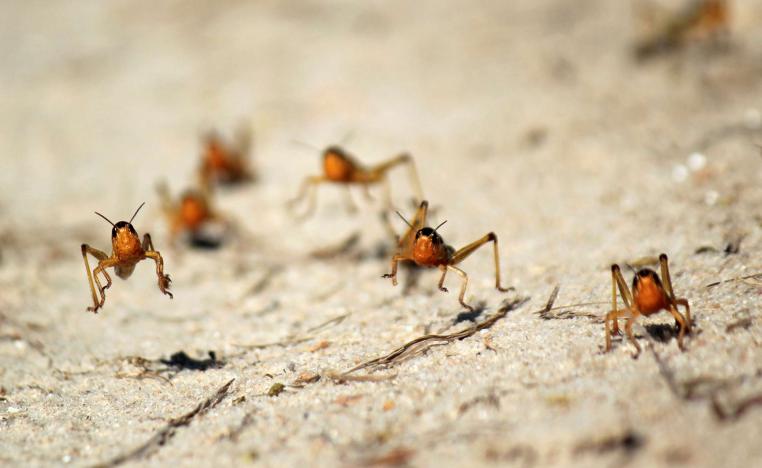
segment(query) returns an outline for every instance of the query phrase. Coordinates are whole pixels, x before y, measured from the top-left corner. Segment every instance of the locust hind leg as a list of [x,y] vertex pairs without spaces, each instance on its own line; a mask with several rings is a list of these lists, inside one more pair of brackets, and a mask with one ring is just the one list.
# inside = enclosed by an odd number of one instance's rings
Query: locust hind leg
[[672,315],[675,319],[678,324],[679,328],[678,339],[677,337],[678,345],[681,351],[686,351],[683,343],[683,338],[687,330],[689,330],[689,323],[683,315],[678,311],[676,306],[671,306],[667,309]]
[[322,176],[309,176],[303,181],[299,192],[296,197],[287,202],[287,208],[292,209],[303,199],[308,196],[307,210],[301,215],[297,217],[300,219],[304,219],[311,215],[314,212],[316,204],[316,186],[329,180]]
[[[620,268],[616,263],[611,266],[612,278],[612,312],[617,312],[618,308],[617,299],[617,288],[627,309],[631,309],[633,301],[631,293],[627,285],[622,276]],[[616,317],[613,320],[613,328],[612,333],[619,333],[618,321]]]
[[675,298],[675,308],[678,305],[682,305],[685,309],[685,316],[687,324],[687,328],[686,333],[691,334],[692,322],[690,307],[687,299],[681,298]]
[[411,184],[418,200],[423,201],[423,196],[420,181],[414,161],[410,154],[406,153],[402,153],[383,163],[379,164],[369,171],[372,177],[377,179],[381,177],[394,167],[403,164],[408,165]]
[[[686,332],[690,334],[690,329],[692,324],[689,305],[687,299],[676,297],[673,290],[669,268],[669,261],[666,254],[662,253],[659,257],[662,283],[670,300],[674,303],[675,309],[677,308],[677,305],[682,305],[685,307],[686,311],[685,319],[687,320],[687,328]],[[676,319],[676,325],[682,328],[682,324]]]
[[[111,286],[112,282],[110,277],[105,271],[103,265],[110,260],[108,256],[105,252],[93,248],[86,244],[82,244],[81,249],[93,302],[93,306],[86,309],[95,313],[105,302],[105,290]],[[87,253],[96,258],[99,262],[95,272],[91,271],[87,257]],[[102,286],[97,276],[97,272],[102,272],[108,282],[105,287]],[[100,293],[101,299],[98,299],[98,293]],[[96,283],[97,285],[97,293],[96,290]]]
[[500,273],[500,268],[498,242],[497,236],[492,231],[481,238],[467,245],[454,253],[451,260],[451,264],[454,265],[458,264],[483,245],[489,242],[493,242],[494,248],[494,259],[496,283],[495,284],[497,289],[502,292],[506,292],[511,290],[514,288],[505,288],[501,286]]

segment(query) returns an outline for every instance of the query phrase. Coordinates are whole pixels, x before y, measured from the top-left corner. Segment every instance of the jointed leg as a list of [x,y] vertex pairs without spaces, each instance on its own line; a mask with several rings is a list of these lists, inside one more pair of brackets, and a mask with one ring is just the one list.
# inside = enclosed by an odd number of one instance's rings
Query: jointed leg
[[153,246],[151,237],[149,233],[145,233],[141,245],[144,251],[154,251],[154,246]]
[[361,184],[363,191],[363,193],[367,201],[371,202],[374,201],[374,198],[370,191],[370,184],[368,183],[364,183],[362,184]]
[[[686,308],[687,332],[689,332],[692,324],[689,305],[687,300],[683,298],[676,298],[672,286],[668,263],[668,258],[666,254],[662,253],[659,258],[660,262],[661,274],[663,285],[670,299],[675,303],[675,307],[678,305],[682,305]],[[679,320],[677,325],[680,325]]]
[[345,184],[345,194],[347,211],[350,213],[356,213],[358,210],[358,208],[354,201],[352,197],[350,186],[347,184]]
[[169,225],[169,232],[170,244],[174,247],[179,234],[184,230],[182,219],[178,214],[179,210],[179,203],[173,202],[166,182],[162,181],[155,187],[159,196],[161,204],[161,210]]
[[676,320],[679,326],[678,341],[678,345],[681,350],[685,350],[683,343],[683,338],[686,332],[689,327],[688,323],[683,315],[678,312],[676,306],[669,306],[668,310]]
[[327,181],[329,180],[322,176],[310,176],[305,178],[302,184],[298,195],[287,203],[287,206],[292,207],[303,199],[309,194],[308,207],[306,212],[300,217],[304,218],[311,214],[314,210],[315,206],[315,195],[316,185]]
[[668,258],[666,254],[662,253],[659,257],[661,273],[661,278],[665,289],[670,298],[674,301],[675,297],[671,283],[671,277],[669,271],[668,262]]
[[620,294],[626,307],[631,308],[634,301],[631,293],[622,275],[618,265],[614,264],[616,265],[612,265],[612,273],[615,280],[619,289]]
[[[101,296],[101,300],[98,306],[91,310],[95,313],[98,307],[102,307],[105,302],[105,289],[107,289],[112,285],[112,281],[109,275],[105,269],[111,267],[115,266],[119,261],[115,259],[108,258],[99,262],[98,266],[94,269],[93,274],[93,278],[99,289]],[[99,273],[103,275],[106,279],[107,283],[105,287],[101,285],[98,275]]]
[[[606,342],[605,352],[610,351],[612,347],[611,344],[611,334],[618,333],[618,329],[617,320],[620,318],[628,318],[632,315],[629,307],[622,310],[617,310],[615,309],[606,314],[605,321],[605,344]],[[612,321],[614,324],[613,330],[611,329],[610,324]]]
[[391,264],[391,273],[385,274],[381,277],[386,278],[391,278],[394,286],[398,285],[397,284],[397,276],[398,262],[403,260],[407,260],[409,258],[403,255],[396,254],[392,257]]
[[414,162],[411,156],[405,152],[385,162],[380,164],[372,168],[369,172],[371,178],[377,179],[382,177],[387,172],[394,167],[403,163],[408,164],[410,172],[411,183],[415,192],[417,199],[422,200],[423,198],[420,181],[418,175]]
[[[389,180],[389,178],[384,175],[381,179],[383,198],[384,209],[393,210],[393,205],[391,195],[391,190]],[[365,186],[367,187],[367,183]]]
[[495,265],[496,287],[499,290],[503,292],[509,291],[512,288],[505,288],[501,287],[498,243],[497,237],[492,231],[483,237],[477,240],[455,252],[451,260],[451,264],[455,265],[459,263],[484,244],[491,241],[494,243],[494,261]]
[[685,316],[687,324],[687,328],[686,332],[689,333],[691,332],[692,322],[690,308],[689,304],[687,299],[681,298],[675,298],[675,308],[677,305],[681,305],[685,307]]
[[413,245],[417,231],[421,229],[425,226],[428,208],[428,202],[425,200],[420,203],[419,207],[413,218],[409,223],[410,227],[400,239],[398,243],[402,254],[409,254]]
[[442,273],[438,285],[439,290],[443,291],[444,292],[448,292],[448,290],[444,285],[445,277],[446,279],[447,267],[443,265],[439,267],[439,268]]
[[459,300],[460,304],[471,312],[473,312],[474,308],[466,303],[465,303],[464,299],[466,290],[468,283],[468,277],[466,273],[462,270],[452,265],[448,265],[447,268],[457,273],[462,278],[462,282],[459,296]]
[[407,160],[409,168],[410,178],[412,186],[418,200],[423,200],[423,195],[421,185],[416,166],[414,160],[407,154],[408,159]]
[[[618,308],[617,299],[617,287],[619,292],[627,309],[631,308],[633,302],[631,294],[623,278],[619,267],[617,264],[613,264],[611,268],[612,274],[612,306],[613,312],[616,312]],[[618,321],[615,317],[614,319],[613,333],[619,333]]]
[[[96,312],[98,308],[102,306],[105,301],[105,294],[98,281],[98,289],[101,294],[102,298],[99,302],[93,278],[93,274],[89,266],[87,255],[88,253],[92,255],[101,262],[109,258],[106,253],[91,247],[86,244],[82,244],[81,247],[82,254],[85,266],[94,306],[86,309],[90,311]],[[110,277],[107,288],[110,286]]]
[[144,236],[142,244],[145,257],[154,260],[156,264],[156,271],[158,278],[158,286],[163,293],[173,298],[172,294],[168,289],[170,286],[171,278],[163,273],[163,259],[160,253],[154,250],[150,234],[146,233]]
[[382,224],[389,235],[393,240],[395,244],[399,244],[400,238],[394,228],[392,224],[389,216],[390,212],[389,210],[381,210],[380,216]]
[[[612,268],[612,309],[606,316],[605,324],[606,336],[606,352],[611,349],[610,333],[619,334],[618,317],[617,285],[614,268],[616,266],[618,272],[618,266],[614,265]],[[610,316],[613,320],[613,330],[610,331],[609,326],[609,322]]]
[[166,181],[162,181],[156,185],[156,190],[158,195],[160,199],[161,204],[161,208],[165,216],[170,217],[175,210]]
[[632,329],[635,320],[635,316],[629,316],[625,324],[625,332],[628,338],[636,348],[636,352],[633,358],[637,358],[641,352],[641,348],[635,339]]

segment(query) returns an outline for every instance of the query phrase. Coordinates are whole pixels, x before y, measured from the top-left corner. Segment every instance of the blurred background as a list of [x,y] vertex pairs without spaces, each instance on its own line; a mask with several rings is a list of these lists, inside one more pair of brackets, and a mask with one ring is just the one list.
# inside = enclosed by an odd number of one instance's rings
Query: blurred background
[[143,201],[158,177],[182,185],[196,167],[201,132],[213,127],[225,131],[243,122],[255,132],[255,157],[268,185],[292,189],[307,169],[318,169],[318,154],[292,142],[306,142],[318,148],[348,139],[347,146],[365,160],[377,161],[404,149],[417,156],[431,199],[480,177],[451,177],[450,160],[460,176],[471,170],[497,184],[520,181],[489,168],[499,159],[532,159],[532,177],[539,179],[558,162],[577,157],[574,166],[607,177],[618,173],[599,166],[677,149],[684,153],[710,129],[756,116],[760,72],[760,3],[750,0],[731,2],[724,45],[702,37],[686,39],[685,47],[643,60],[634,59],[633,51],[644,38],[660,36],[662,24],[694,2],[684,0],[607,2],[594,0],[509,2],[316,2],[291,0],[272,2],[104,2],[76,5],[45,2],[3,2],[2,11],[1,137],[3,204],[17,216],[30,218],[56,200],[58,209],[94,205],[112,214]]

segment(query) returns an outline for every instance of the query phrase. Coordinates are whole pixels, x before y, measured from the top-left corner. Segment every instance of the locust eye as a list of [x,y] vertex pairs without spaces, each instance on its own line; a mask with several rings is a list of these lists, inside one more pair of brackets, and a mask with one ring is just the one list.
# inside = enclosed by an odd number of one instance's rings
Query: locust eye
[[442,242],[442,239],[436,231],[430,227],[426,227],[419,230],[416,234],[416,239],[422,236],[425,237],[430,238],[433,243],[438,244]]
[[347,157],[345,151],[340,147],[336,145],[334,145],[327,147],[324,151],[324,157],[327,157],[331,155],[335,156],[341,159],[346,159]]
[[120,231],[124,229],[128,229],[131,233],[137,235],[137,233],[132,225],[128,222],[124,221],[119,221],[121,222],[116,223],[112,229],[112,237],[116,237],[116,236],[119,230]]
[[645,279],[648,278],[652,280],[657,286],[661,286],[661,282],[656,272],[650,269],[646,268],[639,270],[636,274],[633,279],[633,288],[636,288],[639,284],[641,279]]
[[428,227],[422,228],[424,229],[419,230],[419,234],[427,237],[431,237],[435,232],[432,228]]

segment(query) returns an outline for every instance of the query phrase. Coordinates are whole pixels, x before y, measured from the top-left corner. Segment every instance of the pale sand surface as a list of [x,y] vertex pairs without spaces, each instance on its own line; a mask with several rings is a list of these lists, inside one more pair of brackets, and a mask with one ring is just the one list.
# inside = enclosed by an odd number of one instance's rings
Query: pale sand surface
[[[343,466],[397,460],[414,466],[547,465],[604,466],[751,466],[762,463],[762,406],[751,406],[736,418],[719,419],[711,401],[728,413],[762,392],[761,284],[749,279],[706,288],[710,282],[762,271],[762,159],[755,143],[762,143],[762,1],[736,1],[733,47],[720,54],[697,47],[640,65],[629,54],[635,32],[631,2],[523,0],[507,2],[203,2],[4,2],[0,8],[0,409],[0,464],[22,466],[107,463],[156,437],[148,450],[126,461],[139,465]],[[348,215],[341,190],[321,187],[316,216],[299,224],[283,208],[303,177],[319,170],[319,153],[294,141],[321,147],[341,140],[364,161],[379,161],[404,149],[415,155],[434,222],[449,220],[440,233],[458,247],[492,230],[500,237],[505,280],[517,293],[495,291],[490,249],[477,252],[461,266],[472,275],[467,299],[486,304],[478,322],[497,312],[503,300],[517,295],[531,300],[475,336],[430,349],[388,367],[355,373],[395,377],[381,381],[336,383],[325,376],[379,356],[425,333],[450,333],[470,325],[457,301],[457,277],[450,275],[448,295],[436,290],[437,273],[425,272],[407,296],[382,278],[389,261],[373,254],[388,240],[377,216],[378,204],[353,193],[362,213]],[[255,131],[255,162],[262,176],[257,185],[218,194],[219,207],[240,223],[243,234],[219,252],[170,249],[153,186],[164,177],[176,193],[193,178],[199,133],[213,124],[228,132],[242,121]],[[643,327],[636,328],[645,352],[633,361],[631,345],[617,339],[612,353],[603,354],[603,316],[610,308],[610,264],[663,253],[669,253],[676,294],[689,298],[697,326],[681,353],[674,338],[648,344]],[[174,301],[158,292],[152,265],[141,263],[129,281],[115,280],[101,314],[85,313],[90,301],[79,244],[107,248],[110,228],[93,210],[122,220],[143,200],[149,203],[134,223],[139,232],[151,232],[173,279]],[[141,375],[138,357],[158,361],[182,350],[199,359],[214,350],[222,368]],[[561,287],[556,304],[596,303],[557,311],[580,316],[545,321],[537,316],[556,284]],[[361,239],[349,254],[322,261],[308,253],[341,242],[357,231]],[[235,379],[219,401],[174,430],[161,430],[211,397],[229,380]],[[396,203],[409,215],[410,185],[401,169],[392,175]],[[305,371],[324,375],[319,381],[266,397],[274,382],[290,384]],[[725,244],[741,236],[739,253],[725,255]],[[652,325],[673,323],[664,312],[643,322]],[[291,339],[297,342],[260,348],[242,347]]]

